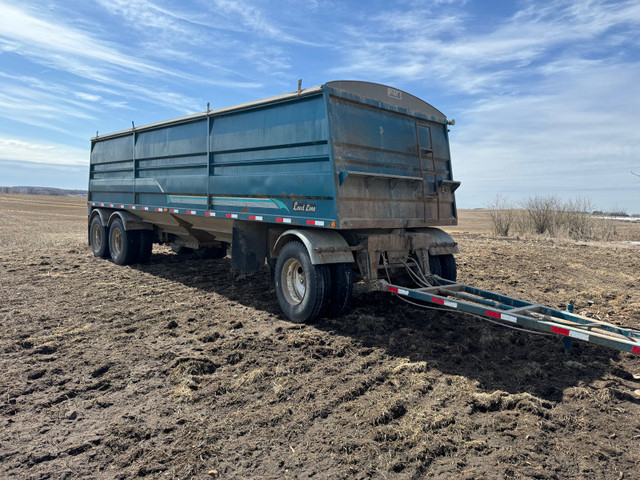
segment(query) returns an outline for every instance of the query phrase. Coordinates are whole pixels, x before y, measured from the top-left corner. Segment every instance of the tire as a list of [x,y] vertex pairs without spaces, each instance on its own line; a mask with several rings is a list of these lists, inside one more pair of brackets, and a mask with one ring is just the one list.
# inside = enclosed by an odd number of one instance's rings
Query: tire
[[290,320],[296,323],[309,322],[323,315],[329,305],[331,286],[330,272],[327,265],[313,265],[306,249],[302,243],[293,241],[286,244],[282,249],[277,259],[275,271],[275,288],[278,301],[283,312]]
[[457,268],[455,258],[452,254],[447,254],[445,255],[441,255],[439,256],[442,273],[442,278],[452,281],[456,281],[457,277]]
[[140,240],[139,231],[126,231],[121,220],[118,218],[113,221],[109,230],[109,248],[112,260],[119,265],[127,265],[135,262],[140,248]]
[[331,288],[329,306],[327,312],[327,316],[333,318],[339,317],[346,311],[351,300],[353,291],[354,275],[352,264],[348,263],[330,264]]
[[432,275],[436,275],[442,277],[442,267],[440,258],[437,256],[429,255],[429,264],[430,272]]
[[136,260],[135,258],[136,263],[146,263],[150,260],[152,253],[153,244],[154,236],[154,231],[150,230],[141,230],[137,232],[139,237],[139,248]]
[[103,225],[100,216],[96,215],[92,220],[90,224],[89,233],[90,245],[95,257],[105,258],[109,257],[109,240],[108,242],[109,233],[108,228]]

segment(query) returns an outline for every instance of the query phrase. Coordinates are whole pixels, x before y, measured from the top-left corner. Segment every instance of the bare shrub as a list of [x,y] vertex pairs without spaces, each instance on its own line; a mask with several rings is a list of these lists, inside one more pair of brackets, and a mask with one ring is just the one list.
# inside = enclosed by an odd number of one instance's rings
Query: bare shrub
[[513,205],[504,197],[497,195],[487,206],[492,224],[494,234],[500,236],[508,236],[514,224],[516,216],[516,210],[514,210]]
[[558,216],[562,211],[562,205],[557,196],[553,195],[547,196],[535,196],[527,199],[521,204],[524,211],[524,215],[533,233],[554,235],[557,224],[556,220]]
[[594,228],[595,224],[594,219],[589,213],[592,209],[592,205],[590,200],[584,197],[577,197],[576,199],[568,201],[562,205],[562,210],[556,216],[556,232],[565,231],[569,238],[577,240],[593,239],[594,235]]

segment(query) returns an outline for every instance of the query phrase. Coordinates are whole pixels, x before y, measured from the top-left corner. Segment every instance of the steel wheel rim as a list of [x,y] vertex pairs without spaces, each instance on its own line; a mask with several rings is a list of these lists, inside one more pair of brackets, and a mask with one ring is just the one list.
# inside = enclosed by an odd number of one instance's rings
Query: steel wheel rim
[[306,294],[307,284],[306,274],[301,263],[296,258],[290,258],[285,263],[282,270],[281,281],[283,287],[282,290],[287,302],[293,305],[299,305],[303,300]]
[[122,237],[122,233],[120,229],[117,228],[112,231],[111,238],[111,250],[114,255],[117,256],[121,253],[123,241]]
[[102,236],[101,227],[96,223],[95,222],[92,228],[91,243],[95,250],[99,250],[102,246]]

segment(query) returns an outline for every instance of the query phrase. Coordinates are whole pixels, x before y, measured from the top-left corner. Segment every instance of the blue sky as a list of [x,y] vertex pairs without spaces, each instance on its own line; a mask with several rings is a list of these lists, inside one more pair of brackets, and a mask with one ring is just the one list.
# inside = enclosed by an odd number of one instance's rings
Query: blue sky
[[640,213],[640,178],[630,172],[640,173],[640,1],[555,0],[498,2],[462,0],[404,1],[285,1],[176,0],[0,1],[0,185],[39,185],[86,189],[90,136],[130,128],[132,120],[141,125],[205,110],[208,101],[215,108],[296,90],[299,77],[306,87],[340,79],[364,80],[394,86],[424,99],[457,121],[450,131],[454,174],[463,183],[457,194],[459,208],[484,207],[499,193],[515,202],[533,195],[557,194],[563,198],[588,197],[596,207]]

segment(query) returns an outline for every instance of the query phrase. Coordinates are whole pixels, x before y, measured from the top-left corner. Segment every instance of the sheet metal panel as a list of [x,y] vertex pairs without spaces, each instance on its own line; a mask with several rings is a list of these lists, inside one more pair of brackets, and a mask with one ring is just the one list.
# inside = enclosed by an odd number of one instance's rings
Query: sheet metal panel
[[446,116],[425,102],[404,92],[381,85],[358,82],[331,82],[325,87],[335,169],[338,179],[336,198],[340,228],[401,228],[456,224],[457,220],[454,195],[446,183],[453,181],[451,167]]
[[[436,109],[416,97],[389,87],[362,82],[332,82],[322,86],[253,102],[145,126],[92,139],[89,200],[95,202],[128,203],[130,207],[147,206],[153,210],[179,208],[197,210],[197,214],[221,218],[231,215],[291,221],[299,224],[346,228],[388,228],[450,224],[455,223],[455,201],[452,193],[444,194],[439,189],[444,181],[452,181],[445,116]],[[417,123],[428,125],[434,158],[419,160]]]

